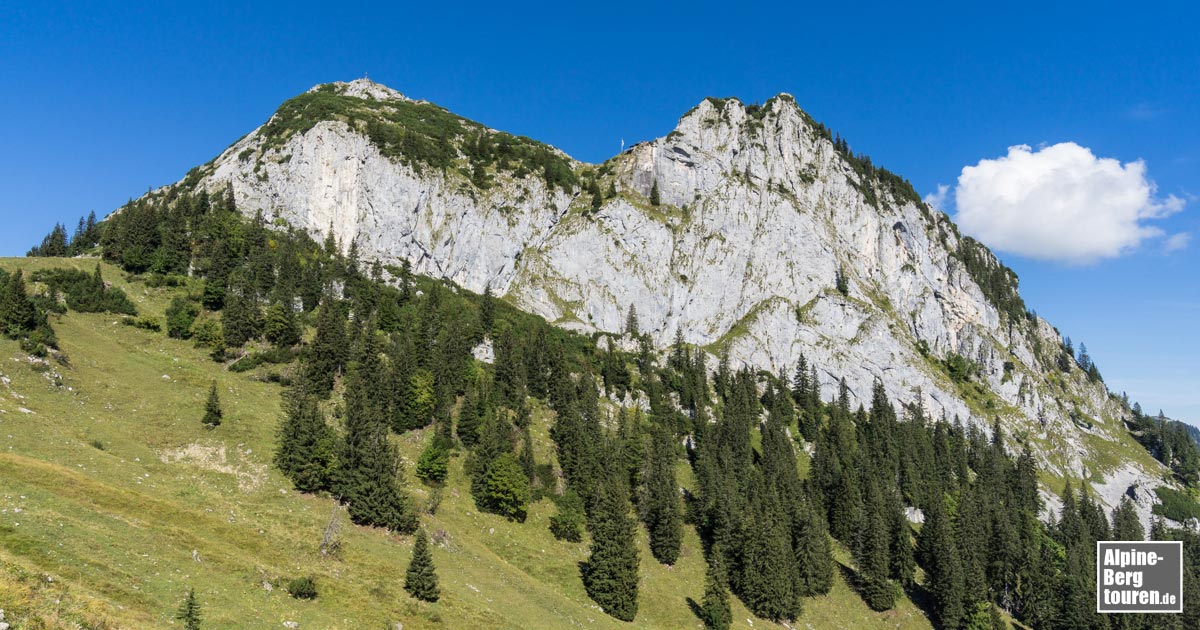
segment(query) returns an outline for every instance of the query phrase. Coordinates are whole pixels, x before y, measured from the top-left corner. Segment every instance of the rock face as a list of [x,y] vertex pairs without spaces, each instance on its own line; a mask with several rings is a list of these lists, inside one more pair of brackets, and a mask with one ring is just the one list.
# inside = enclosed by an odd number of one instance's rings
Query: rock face
[[[535,173],[520,177],[497,171],[486,190],[471,184],[466,154],[459,153],[460,169],[425,170],[384,155],[358,125],[332,117],[277,141],[269,141],[261,126],[200,170],[199,185],[214,191],[230,187],[243,212],[261,211],[322,236],[331,229],[343,247],[354,241],[363,257],[390,263],[408,259],[417,272],[443,277],[478,293],[487,285],[513,303],[563,326],[588,331],[621,331],[629,306],[635,307],[643,330],[665,347],[680,330],[685,340],[718,355],[726,350],[733,361],[789,374],[802,353],[819,368],[826,399],[844,376],[855,403],[869,400],[872,382],[879,378],[894,403],[920,402],[929,413],[989,425],[994,419],[1038,445],[1043,462],[1053,474],[1152,487],[1160,472],[1145,453],[1105,469],[1096,449],[1132,445],[1121,420],[1125,407],[1074,368],[1066,374],[1053,367],[1063,340],[1046,321],[1002,312],[987,296],[958,253],[962,241],[949,219],[857,164],[784,93],[759,107],[708,98],[682,117],[669,136],[635,146],[598,167],[570,162],[577,174],[596,173],[601,188],[616,190],[594,211],[592,194],[581,187],[551,187]],[[346,99],[412,103],[396,91],[362,80],[324,87]],[[944,362],[956,354],[977,367],[971,383],[955,383]],[[982,249],[984,265],[996,268],[1000,262]],[[839,272],[847,279],[844,293],[834,289]],[[651,190],[657,183],[660,205],[650,204]]]

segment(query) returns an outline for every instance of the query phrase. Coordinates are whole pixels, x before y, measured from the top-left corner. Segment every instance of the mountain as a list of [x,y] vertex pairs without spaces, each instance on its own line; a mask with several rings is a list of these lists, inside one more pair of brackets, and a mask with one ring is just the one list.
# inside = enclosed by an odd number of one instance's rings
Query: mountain
[[566,328],[619,335],[631,307],[660,348],[680,336],[717,359],[727,352],[732,363],[789,374],[802,354],[820,370],[822,395],[830,399],[844,376],[854,405],[867,402],[876,378],[894,402],[922,404],[928,412],[988,426],[995,420],[1038,453],[1052,492],[1063,478],[1089,479],[1101,500],[1111,507],[1126,493],[1134,496],[1145,521],[1165,469],[1131,439],[1124,424],[1130,409],[1066,355],[1060,331],[1028,310],[1018,294],[1016,275],[980,243],[960,234],[950,218],[924,204],[906,180],[877,166],[804,112],[787,93],[753,106],[734,99],[707,98],[681,117],[668,136],[634,146],[599,165],[585,164],[536,141],[493,130],[365,79],[320,85],[284,103],[267,122],[171,187],[232,192],[239,209],[304,229],[319,237],[331,232],[344,249],[353,245],[363,259],[411,263],[413,269],[481,293],[487,286],[511,303]]

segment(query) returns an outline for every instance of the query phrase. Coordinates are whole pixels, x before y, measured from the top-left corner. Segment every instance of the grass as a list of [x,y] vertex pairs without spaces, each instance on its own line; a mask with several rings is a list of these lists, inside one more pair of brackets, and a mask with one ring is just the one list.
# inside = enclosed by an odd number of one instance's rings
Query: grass
[[[36,371],[12,341],[0,340],[0,371],[9,382],[0,385],[0,598],[9,622],[20,628],[160,628],[174,625],[173,615],[189,588],[195,587],[207,628],[270,628],[294,620],[303,628],[384,628],[400,620],[406,629],[443,627],[524,628],[698,628],[686,599],[703,597],[704,564],[698,539],[689,528],[679,562],[671,568],[655,563],[641,534],[641,590],[638,618],[629,625],[605,616],[585,595],[576,564],[587,557],[587,545],[558,542],[549,534],[550,500],[534,503],[523,525],[475,511],[459,455],[451,460],[450,473],[437,514],[421,517],[426,528],[443,542],[432,549],[444,597],[435,605],[414,601],[401,588],[413,539],[343,523],[340,556],[322,557],[317,548],[334,504],[327,498],[298,494],[270,464],[280,414],[279,387],[222,369],[189,343],[120,324],[116,315],[71,313],[52,321],[71,365]],[[797,625],[818,628],[929,628],[927,619],[905,598],[893,612],[873,613],[839,576],[831,594],[809,600]],[[170,298],[183,289],[153,288],[127,281],[114,268],[104,267],[104,277],[124,289],[143,315],[161,318]],[[426,436],[416,431],[396,439],[407,464],[408,483],[417,505],[425,505],[431,492],[411,475]],[[227,417],[221,426],[210,431],[200,423],[205,395],[215,379]],[[539,405],[532,429],[540,462],[553,456],[546,431],[552,415]],[[1,267],[94,266],[95,260],[3,259]],[[297,600],[285,592],[289,580],[311,576],[320,595],[314,600]],[[734,601],[734,627],[774,628]]]

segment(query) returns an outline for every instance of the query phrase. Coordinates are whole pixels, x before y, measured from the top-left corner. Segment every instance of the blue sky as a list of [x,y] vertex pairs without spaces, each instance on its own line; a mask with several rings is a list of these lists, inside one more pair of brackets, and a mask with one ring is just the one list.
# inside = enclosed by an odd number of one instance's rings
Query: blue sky
[[[1200,12],[1191,2],[1167,6],[1039,1],[914,7],[901,3],[854,3],[850,8],[728,3],[600,4],[423,3],[419,6],[290,3],[4,3],[0,8],[0,190],[0,255],[20,255],[58,220],[69,225],[92,208],[101,215],[146,189],[174,181],[265,120],[281,101],[319,82],[355,79],[365,74],[411,96],[430,100],[494,127],[547,141],[586,161],[601,161],[627,143],[666,134],[680,115],[708,94],[759,102],[783,90],[875,161],[909,178],[923,195],[950,186],[944,208],[953,215],[956,184],[963,167],[1008,156],[1010,145],[1028,145],[1036,158],[1044,147],[1074,142],[1094,157],[1145,163],[1140,181],[1157,184],[1135,225],[1162,233],[1086,262],[1021,249],[1025,234],[996,234],[992,241],[1009,244],[1001,257],[1019,273],[1026,302],[1090,350],[1113,390],[1126,390],[1148,408],[1200,423],[1199,244],[1200,231],[1200,39],[1194,35]],[[1183,208],[1164,218],[1144,219],[1173,195]],[[1063,232],[1063,240],[1093,235],[1089,228]],[[1166,253],[1168,237],[1183,248]],[[1116,195],[1096,194],[1099,205]]]

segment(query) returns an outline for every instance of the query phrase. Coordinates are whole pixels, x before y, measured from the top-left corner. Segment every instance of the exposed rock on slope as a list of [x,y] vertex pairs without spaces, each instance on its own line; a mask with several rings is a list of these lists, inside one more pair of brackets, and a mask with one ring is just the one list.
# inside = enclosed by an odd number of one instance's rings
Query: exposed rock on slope
[[[638,145],[597,167],[576,162],[549,147],[496,132],[365,80],[316,87],[184,181],[216,191],[231,186],[240,209],[278,217],[321,236],[331,229],[343,246],[354,241],[364,257],[393,262],[406,258],[418,272],[441,276],[477,292],[487,284],[518,305],[561,325],[584,330],[619,331],[631,304],[660,346],[669,344],[678,328],[688,342],[765,369],[790,372],[802,352],[821,369],[825,397],[834,395],[837,377],[845,377],[855,400],[865,402],[877,377],[895,402],[921,402],[930,412],[988,424],[997,416],[1007,429],[1035,441],[1052,473],[1151,486],[1160,470],[1129,438],[1120,420],[1125,408],[1075,368],[1066,374],[1053,367],[1062,341],[1050,324],[1022,312],[1013,277],[987,250],[960,235],[947,217],[926,207],[904,181],[852,154],[783,93],[761,106],[746,106],[736,100],[707,99],[682,117],[669,136]],[[517,147],[518,157],[479,161],[475,148],[480,136]],[[422,137],[451,154],[438,168],[404,151]],[[601,190],[616,190],[596,211],[586,185],[594,173]],[[956,355],[965,358],[970,378],[946,365]],[[650,190],[657,183],[662,204],[650,205]],[[834,289],[839,272],[847,278],[845,294]],[[554,169],[570,169],[569,177],[553,177]],[[1123,457],[1104,456],[1115,448]]]

